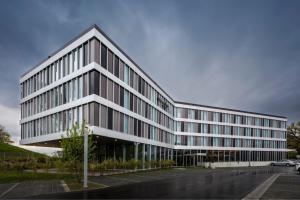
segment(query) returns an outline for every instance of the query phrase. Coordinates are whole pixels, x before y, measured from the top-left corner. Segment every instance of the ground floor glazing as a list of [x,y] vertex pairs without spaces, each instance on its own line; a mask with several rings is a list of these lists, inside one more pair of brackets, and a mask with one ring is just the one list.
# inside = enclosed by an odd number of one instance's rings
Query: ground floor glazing
[[198,166],[206,162],[251,162],[276,161],[287,158],[287,153],[278,151],[256,151],[226,150],[191,150],[175,149],[142,143],[132,142],[108,138],[95,137],[94,143],[96,147],[95,152],[95,158],[94,158],[97,162],[101,162],[105,160],[110,159],[121,161],[127,161],[131,159],[139,160],[143,163],[150,161],[173,160],[176,166]]

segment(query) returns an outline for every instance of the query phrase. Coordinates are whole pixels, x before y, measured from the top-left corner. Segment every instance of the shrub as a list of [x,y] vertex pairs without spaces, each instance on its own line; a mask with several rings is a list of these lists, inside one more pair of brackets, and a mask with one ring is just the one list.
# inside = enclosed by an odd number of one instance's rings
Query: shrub
[[34,171],[35,173],[38,167],[38,165],[36,159],[32,158],[33,159],[28,159],[24,165],[25,170],[26,169],[30,169]]
[[140,162],[134,159],[130,159],[132,160],[127,161],[127,166],[126,164],[127,169],[132,169],[133,170],[137,168],[140,163]]
[[159,165],[158,166],[159,162],[155,160],[151,160],[151,163],[150,164],[151,168],[157,168]]
[[102,162],[104,166],[105,170],[110,170],[115,168],[115,164],[114,160],[110,159],[106,160],[105,160]]
[[44,157],[38,157],[37,160],[38,163],[46,163],[46,158]]
[[93,162],[88,164],[90,165],[88,166],[89,168],[89,170],[93,171],[97,171],[97,167],[98,163]]
[[161,168],[170,168],[176,163],[172,160],[162,160],[161,162],[160,160],[161,166]]
[[116,168],[119,169],[126,169],[127,166],[127,162],[125,161],[119,160],[116,164]]
[[66,171],[65,167],[64,162],[60,161],[62,160],[58,160],[55,162],[55,166],[59,172],[65,172]]
[[146,169],[151,168],[151,161],[145,161],[144,164],[144,168]]

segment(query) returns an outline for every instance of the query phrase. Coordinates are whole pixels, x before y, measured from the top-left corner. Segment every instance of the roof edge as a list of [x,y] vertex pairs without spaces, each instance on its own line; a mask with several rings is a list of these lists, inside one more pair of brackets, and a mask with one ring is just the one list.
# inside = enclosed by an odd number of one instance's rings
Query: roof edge
[[174,101],[175,104],[183,104],[195,106],[210,108],[214,109],[218,109],[230,111],[246,113],[250,114],[254,114],[266,116],[280,118],[287,119],[287,117],[283,116],[269,114],[263,113],[254,112],[242,110],[228,108],[212,106],[205,105],[192,103],[180,101]]
[[93,24],[72,39],[67,42],[61,47],[54,51],[54,52],[47,56],[48,57],[39,62],[28,70],[24,72],[21,76],[21,78],[22,78],[30,72],[42,64],[57,53],[65,48],[73,42],[88,32],[94,28],[99,29],[99,27],[95,24]]

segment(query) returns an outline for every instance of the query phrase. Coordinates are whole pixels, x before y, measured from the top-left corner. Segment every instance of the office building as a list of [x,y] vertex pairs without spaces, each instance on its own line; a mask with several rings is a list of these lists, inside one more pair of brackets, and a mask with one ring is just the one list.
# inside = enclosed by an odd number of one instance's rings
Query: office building
[[75,122],[87,121],[93,133],[93,140],[98,147],[97,156],[99,160],[111,158],[125,160],[134,158],[144,161],[168,159],[173,159],[177,165],[199,165],[208,161],[222,163],[246,163],[250,161],[259,165],[272,160],[278,160],[286,157],[286,117],[209,106],[180,102],[173,99],[97,26],[93,25],[77,37],[69,42],[46,59],[23,75],[20,80],[21,92],[21,145],[59,146],[61,136]]

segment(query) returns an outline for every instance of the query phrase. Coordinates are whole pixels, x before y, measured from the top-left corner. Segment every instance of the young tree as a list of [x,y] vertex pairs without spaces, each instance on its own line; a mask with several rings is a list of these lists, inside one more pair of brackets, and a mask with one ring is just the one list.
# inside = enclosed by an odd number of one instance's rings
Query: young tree
[[0,143],[12,143],[11,138],[10,140],[10,135],[7,131],[6,133],[4,126],[0,125]]
[[[83,137],[85,133],[89,135],[92,133],[84,121],[80,126],[78,123],[73,124],[71,128],[67,130],[66,137],[62,136],[61,147],[63,150],[62,160],[68,162],[70,168],[75,175],[78,182],[81,182],[82,176],[83,167],[84,149],[84,137]],[[93,158],[95,146],[93,145],[92,138],[93,137],[89,136],[88,143],[88,153],[89,159]]]
[[298,123],[291,123],[291,124],[287,129],[287,140],[288,148],[295,149],[296,149],[297,152],[299,156],[300,152],[300,121],[296,122]]

